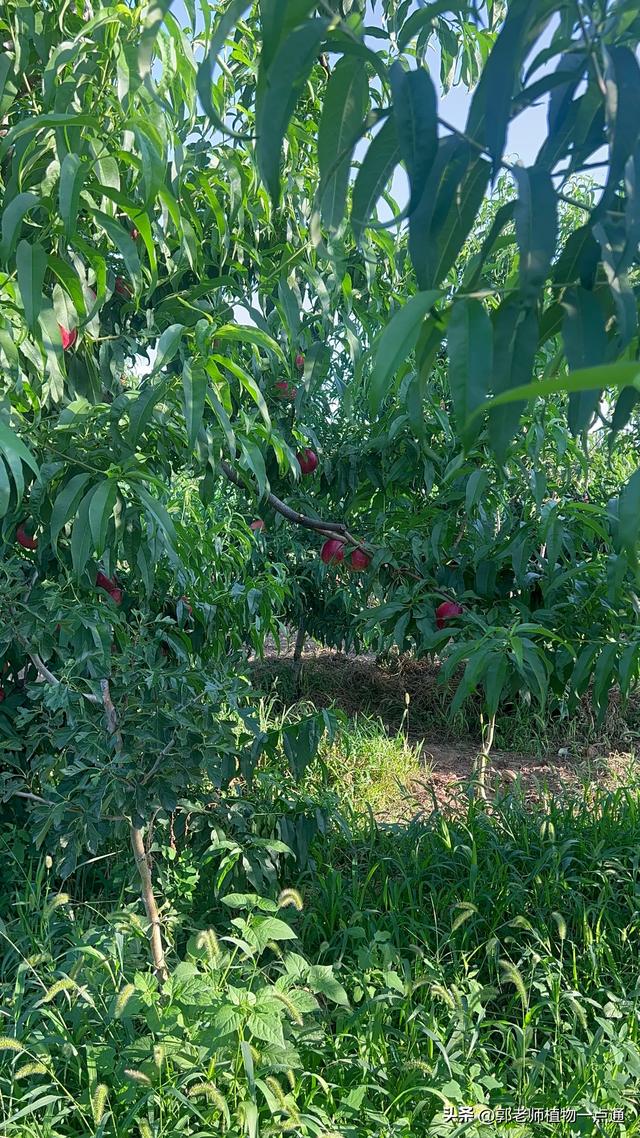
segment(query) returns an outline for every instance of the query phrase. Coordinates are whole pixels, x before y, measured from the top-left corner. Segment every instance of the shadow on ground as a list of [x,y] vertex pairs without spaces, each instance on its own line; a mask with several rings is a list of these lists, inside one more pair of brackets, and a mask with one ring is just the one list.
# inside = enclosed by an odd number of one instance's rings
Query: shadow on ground
[[[480,705],[469,707],[465,716],[452,720],[449,710],[453,690],[441,684],[438,667],[429,661],[400,656],[381,664],[373,656],[353,656],[307,644],[299,676],[292,655],[273,654],[250,663],[255,684],[285,708],[302,699],[320,708],[337,707],[351,717],[365,716],[379,719],[389,733],[405,732],[409,743],[420,746],[421,776],[407,784],[402,811],[407,817],[439,807],[454,811],[464,807],[469,779],[480,740],[477,733]],[[605,723],[597,729],[587,696],[572,719],[527,717],[522,708],[511,714],[506,708],[488,770],[488,789],[492,795],[515,793],[529,801],[542,801],[548,796],[565,800],[583,799],[588,785],[611,789],[635,782],[633,769],[640,730],[640,704],[631,705],[624,716],[614,692]]]

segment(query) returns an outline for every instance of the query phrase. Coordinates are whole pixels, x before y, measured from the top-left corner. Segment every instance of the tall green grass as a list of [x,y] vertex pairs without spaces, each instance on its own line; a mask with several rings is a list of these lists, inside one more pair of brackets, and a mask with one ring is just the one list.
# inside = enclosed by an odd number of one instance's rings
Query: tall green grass
[[[279,912],[299,938],[249,952],[224,938],[230,934],[248,944],[266,910],[253,901],[216,902],[213,922],[209,878],[196,881],[182,919],[191,937],[168,989],[160,995],[147,975],[144,929],[125,903],[100,910],[100,897],[75,900],[73,879],[61,899],[44,864],[24,858],[3,898],[0,937],[3,1034],[26,1048],[0,1052],[0,1132],[8,1138],[75,1138],[79,1136],[162,1138],[287,1134],[379,1138],[438,1136],[640,1135],[640,809],[637,789],[589,793],[572,803],[525,807],[513,796],[486,808],[471,804],[454,819],[437,813],[407,826],[385,825],[343,799],[341,823],[314,844],[315,865],[296,880],[304,905]],[[254,1036],[247,1018],[232,1047],[220,1029],[220,1009],[293,976],[302,993],[297,1016],[281,1004],[281,1029],[291,1053],[286,1070],[273,1042]],[[482,1106],[500,1110],[572,1108],[576,1121],[499,1123],[447,1121],[444,1111]],[[209,957],[198,932],[212,923],[225,957]],[[132,983],[136,999],[127,1016],[117,1015],[118,1000]],[[623,1110],[625,1122],[594,1121],[596,1110]]]

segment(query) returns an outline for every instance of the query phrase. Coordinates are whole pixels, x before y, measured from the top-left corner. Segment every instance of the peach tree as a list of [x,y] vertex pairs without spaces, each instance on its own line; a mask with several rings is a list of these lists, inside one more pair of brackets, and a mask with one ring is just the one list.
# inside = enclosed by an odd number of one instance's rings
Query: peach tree
[[[634,6],[514,1],[485,8],[384,2],[374,29],[363,3],[188,3],[179,18],[167,0],[124,6],[108,2],[22,5],[9,0],[0,15],[0,367],[0,507],[2,544],[4,796],[28,804],[39,841],[61,840],[68,872],[83,845],[95,850],[112,827],[127,824],[153,930],[155,968],[165,969],[144,835],[150,819],[194,791],[220,795],[234,778],[248,778],[267,740],[256,729],[236,653],[249,636],[258,649],[286,600],[286,574],[276,562],[256,563],[246,520],[269,508],[295,530],[361,553],[378,606],[371,616],[401,643],[415,626],[419,651],[447,651],[453,639],[430,615],[435,585],[452,602],[449,571],[488,603],[479,625],[463,615],[451,665],[466,662],[461,696],[483,682],[491,721],[504,692],[523,682],[544,701],[551,682],[550,655],[561,655],[571,691],[592,677],[602,693],[616,674],[627,687],[638,673],[635,622],[627,606],[636,583],[640,476],[635,472],[605,511],[580,510],[592,543],[604,542],[607,577],[592,588],[593,550],[575,552],[575,506],[548,500],[538,466],[548,422],[534,406],[525,440],[519,426],[526,403],[548,396],[567,406],[569,433],[583,438],[606,395],[616,433],[633,423],[638,392],[637,271],[640,70],[635,55],[640,19]],[[543,98],[548,102],[547,135],[531,167],[506,162],[509,122]],[[297,507],[287,500],[303,473],[296,455],[349,444],[349,416],[362,454],[344,455]],[[474,88],[464,131],[442,119],[426,52],[435,39],[441,47],[440,87],[460,78]],[[491,477],[520,455],[532,498],[512,508],[506,532]],[[485,195],[504,170],[514,187],[461,265],[483,217]],[[323,724],[313,718],[286,750],[300,770],[310,758]],[[574,195],[571,179],[591,169],[603,151],[604,182],[591,201]],[[519,603],[493,620],[493,591],[505,565]],[[596,638],[574,627],[582,595],[603,615]],[[202,525],[175,497],[196,482],[207,514]],[[409,178],[407,203],[396,207],[387,190],[399,165]],[[532,620],[531,572],[541,577],[542,609]],[[505,274],[494,269],[495,253],[509,245],[516,252]],[[411,550],[412,566],[392,551],[396,540]],[[562,204],[580,217],[563,232]]]

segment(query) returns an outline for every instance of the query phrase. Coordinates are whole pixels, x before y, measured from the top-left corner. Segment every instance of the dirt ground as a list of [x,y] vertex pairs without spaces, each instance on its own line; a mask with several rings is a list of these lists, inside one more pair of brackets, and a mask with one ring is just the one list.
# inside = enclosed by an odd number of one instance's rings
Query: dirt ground
[[[437,807],[455,811],[466,799],[466,791],[480,739],[476,735],[479,708],[470,707],[465,720],[452,723],[449,712],[451,693],[439,680],[438,667],[431,662],[398,657],[381,662],[370,656],[355,656],[326,650],[310,642],[306,645],[298,681],[291,651],[279,656],[275,651],[252,663],[255,682],[285,705],[301,699],[319,707],[339,707],[349,716],[366,715],[381,719],[391,733],[403,729],[411,743],[420,744],[423,775],[406,788],[403,816],[410,817]],[[487,786],[490,796],[515,792],[523,795],[526,801],[543,800],[549,796],[566,800],[583,797],[585,783],[611,789],[631,783],[640,724],[640,710],[622,713],[613,692],[610,710],[602,727],[596,728],[587,698],[569,723],[561,720],[544,722],[529,738],[523,734],[521,712],[519,750],[493,749],[488,767]]]

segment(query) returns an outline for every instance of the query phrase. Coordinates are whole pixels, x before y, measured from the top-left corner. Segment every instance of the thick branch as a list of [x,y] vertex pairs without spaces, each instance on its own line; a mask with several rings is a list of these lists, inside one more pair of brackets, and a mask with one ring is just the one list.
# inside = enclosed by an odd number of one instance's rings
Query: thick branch
[[[349,544],[366,552],[368,548],[352,536],[344,523],[337,523],[314,519],[293,509],[275,495],[269,491],[266,496],[268,502],[273,508],[290,522],[312,530],[328,538],[340,538]],[[232,483],[240,488],[245,489],[242,480],[232,466],[224,460],[221,460],[221,467],[225,475]]]

